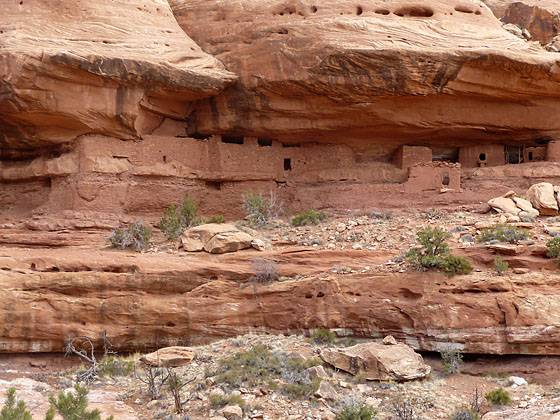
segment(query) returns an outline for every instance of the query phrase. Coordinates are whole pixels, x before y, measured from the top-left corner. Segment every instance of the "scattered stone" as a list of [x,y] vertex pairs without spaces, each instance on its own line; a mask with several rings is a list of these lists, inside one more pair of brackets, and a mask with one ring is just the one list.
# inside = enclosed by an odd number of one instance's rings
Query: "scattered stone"
[[389,335],[390,336],[386,336],[383,340],[383,344],[388,345],[397,345],[398,343],[396,339],[393,336]]
[[160,349],[152,353],[144,355],[140,359],[141,362],[152,367],[179,367],[188,365],[193,361],[196,355],[195,351],[188,347],[175,346]]
[[362,374],[368,380],[392,380],[405,381],[423,378],[430,374],[431,368],[425,364],[422,357],[406,344],[387,345],[371,342],[340,349],[325,349],[321,351],[320,356],[327,363],[339,369],[354,375]]
[[306,371],[309,375],[311,379],[317,379],[315,378],[322,379],[327,379],[329,376],[325,370],[324,367],[319,365],[320,366],[309,367],[311,368],[306,369]]
[[221,410],[221,414],[228,420],[241,420],[243,417],[243,411],[241,407],[237,405],[230,405],[225,407],[225,408]]
[[266,244],[263,240],[259,239],[253,239],[251,243],[251,246],[255,249],[259,251],[265,251],[267,248]]
[[336,400],[338,396],[338,394],[334,388],[329,382],[325,381],[321,381],[319,387],[315,393],[315,396],[327,400]]
[[523,386],[528,385],[528,383],[524,378],[516,376],[510,376],[508,379],[511,385],[519,386]]
[[508,213],[512,215],[517,215],[521,211],[516,205],[514,201],[510,198],[501,197],[497,197],[488,201],[488,203],[492,208],[500,213]]
[[514,268],[513,271],[516,274],[521,274],[519,275],[526,274],[527,274],[531,271],[527,268]]

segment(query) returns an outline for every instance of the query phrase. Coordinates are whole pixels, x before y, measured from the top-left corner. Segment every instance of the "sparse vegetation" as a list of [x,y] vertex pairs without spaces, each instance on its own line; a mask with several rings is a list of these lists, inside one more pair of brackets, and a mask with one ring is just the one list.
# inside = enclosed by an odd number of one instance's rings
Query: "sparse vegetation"
[[255,274],[252,278],[253,282],[261,284],[266,284],[278,281],[279,277],[278,268],[276,262],[267,259],[259,258],[253,260],[252,263],[253,270]]
[[276,195],[271,191],[268,197],[263,196],[262,193],[248,192],[243,195],[243,208],[247,216],[247,219],[252,226],[257,227],[263,227],[271,220],[278,217],[282,212],[282,204]]
[[503,406],[511,404],[511,397],[508,391],[502,388],[499,388],[489,392],[485,396],[486,400],[492,405]]
[[178,374],[175,370],[171,368],[167,368],[167,387],[172,396],[174,401],[175,411],[177,414],[181,414],[183,411],[183,406],[184,402],[182,399],[181,390],[185,387],[190,383],[194,381],[194,379],[187,381]]
[[319,384],[310,378],[306,370],[310,367],[318,365],[320,361],[316,359],[306,360],[281,353],[272,353],[266,346],[258,345],[247,351],[237,353],[220,361],[215,377],[216,382],[231,387],[255,387],[265,385],[275,389],[280,385],[281,392],[293,398],[310,397],[316,390]]
[[12,387],[8,389],[5,402],[0,412],[0,420],[32,420],[31,413],[27,410],[26,403],[22,400],[16,400],[16,389]]
[[201,221],[198,215],[198,205],[194,200],[187,196],[186,195],[180,205],[172,204],[166,209],[158,225],[160,229],[165,235],[168,240],[176,240],[186,228],[199,224]]
[[417,231],[417,239],[419,246],[408,251],[406,258],[410,263],[418,268],[429,269],[438,269],[444,272],[450,276],[461,274],[467,274],[472,271],[472,267],[468,260],[463,257],[455,256],[450,253],[450,249],[446,241],[450,238],[450,234],[442,229],[438,228],[427,227]]
[[369,213],[369,217],[372,219],[381,220],[390,220],[393,218],[393,214],[391,212],[387,211],[382,211],[374,210]]
[[320,328],[315,330],[314,330],[310,337],[311,341],[316,344],[321,345],[331,345],[335,343],[337,337],[335,333],[326,328]]
[[[65,392],[61,391],[57,397],[52,396],[49,398],[50,406],[46,416],[46,420],[54,420],[56,413],[64,420],[101,420],[101,414],[99,410],[88,410],[88,400],[87,398],[88,392],[87,388],[78,384],[73,391]],[[109,420],[113,420],[112,416],[106,419]]]
[[149,247],[152,232],[150,228],[146,226],[141,222],[136,222],[124,228],[119,228],[114,230],[109,238],[112,247],[122,249],[132,249],[139,252],[145,250]]
[[408,400],[401,400],[393,403],[393,412],[396,420],[420,420],[420,418],[416,411],[414,404]]
[[494,263],[494,267],[497,275],[501,276],[505,274],[508,270],[509,269],[509,265],[508,263],[504,261],[502,257],[499,256],[495,258]]
[[241,396],[237,395],[230,395],[212,394],[209,396],[209,400],[210,406],[214,409],[218,409],[224,407],[228,405],[237,405],[243,408],[245,406],[245,402]]
[[479,414],[467,408],[462,408],[457,410],[451,415],[450,420],[480,420],[481,418]]
[[547,242],[546,247],[547,245],[547,255],[549,258],[553,258],[557,260],[560,264],[560,237],[556,237]]
[[216,216],[212,216],[205,220],[205,223],[210,223],[221,224],[225,223],[225,217],[222,215],[214,215]]
[[339,410],[336,415],[336,420],[373,420],[377,417],[377,412],[374,408],[362,401],[358,400],[351,399],[348,401],[343,401]]
[[529,235],[527,229],[519,228],[514,226],[499,224],[492,227],[488,228],[482,230],[478,237],[478,241],[484,243],[495,241],[507,243],[516,244],[520,241],[527,239]]
[[109,377],[130,376],[134,371],[134,367],[135,363],[134,360],[122,358],[114,355],[110,355],[103,358],[99,363],[98,371],[100,376],[105,377]]
[[446,374],[452,374],[459,373],[463,362],[463,357],[461,353],[457,351],[446,351],[440,353],[442,361],[442,365],[444,370]]
[[307,210],[297,214],[292,218],[291,223],[294,226],[298,226],[317,225],[326,219],[326,215],[322,212],[311,209],[312,210]]

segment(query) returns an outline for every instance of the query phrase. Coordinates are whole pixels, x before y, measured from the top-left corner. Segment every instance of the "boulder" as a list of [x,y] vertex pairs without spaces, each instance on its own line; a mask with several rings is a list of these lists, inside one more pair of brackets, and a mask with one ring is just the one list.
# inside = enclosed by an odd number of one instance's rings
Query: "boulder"
[[157,367],[179,367],[187,365],[192,362],[196,355],[195,351],[188,347],[175,346],[160,349],[152,353],[147,354],[141,357],[140,361],[148,366]]
[[330,383],[325,381],[321,381],[319,387],[315,393],[315,396],[327,400],[336,400],[338,397],[338,393]]
[[238,251],[238,250],[250,248],[257,239],[247,233],[240,230],[235,226],[230,224],[204,224],[186,230],[181,237],[182,246],[185,251],[190,252],[205,251],[210,253],[219,254]]
[[520,197],[512,197],[512,199],[517,207],[523,212],[525,212],[524,216],[528,216],[532,218],[538,217],[539,215],[539,211],[533,207],[533,206],[530,201]]
[[224,408],[221,413],[226,419],[231,420],[241,420],[243,417],[243,411],[241,407],[237,405],[229,405]]
[[500,213],[507,213],[513,215],[518,215],[521,210],[517,207],[515,202],[510,198],[502,197],[498,197],[488,201],[488,204],[495,210]]
[[541,215],[554,215],[558,214],[559,207],[554,192],[554,188],[552,184],[544,182],[543,183],[533,184],[528,190],[526,195],[533,206],[539,211]]
[[431,368],[425,364],[422,357],[406,344],[387,345],[376,343],[363,343],[348,348],[336,349],[324,349],[320,355],[325,362],[336,368],[355,375],[363,375],[368,380],[390,380],[405,381],[424,378],[429,375]]
[[390,336],[386,336],[383,340],[383,344],[386,345],[397,345],[398,343],[396,339],[393,336],[389,335]]
[[219,233],[213,237],[205,244],[204,249],[206,251],[213,254],[220,254],[238,251],[244,249],[251,248],[251,244],[254,238],[250,235],[242,231],[238,230],[236,231]]

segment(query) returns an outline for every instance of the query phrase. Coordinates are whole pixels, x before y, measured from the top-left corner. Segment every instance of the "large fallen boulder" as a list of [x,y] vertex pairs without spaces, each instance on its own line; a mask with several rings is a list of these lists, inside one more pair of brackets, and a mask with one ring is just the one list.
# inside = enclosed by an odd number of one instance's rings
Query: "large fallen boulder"
[[508,213],[514,215],[520,214],[521,209],[518,208],[516,204],[512,198],[501,197],[497,197],[488,201],[488,205],[500,213]]
[[354,375],[363,375],[366,380],[389,380],[406,381],[424,378],[430,374],[431,368],[424,363],[422,356],[415,352],[412,348],[405,344],[386,345],[372,342],[357,345],[348,348],[332,349],[324,349],[320,355],[323,360],[334,367]]
[[175,346],[171,347],[163,348],[151,353],[141,356],[140,361],[145,364],[152,367],[181,367],[190,364],[194,359],[196,355],[195,351],[188,347]]
[[185,251],[194,252],[204,251],[215,254],[221,254],[240,250],[250,248],[255,244],[259,243],[253,236],[230,224],[204,224],[186,230],[181,237],[182,246]]
[[528,199],[535,208],[539,211],[541,215],[554,215],[558,214],[559,207],[554,192],[554,188],[552,184],[544,182],[543,183],[533,184],[528,190],[526,194]]

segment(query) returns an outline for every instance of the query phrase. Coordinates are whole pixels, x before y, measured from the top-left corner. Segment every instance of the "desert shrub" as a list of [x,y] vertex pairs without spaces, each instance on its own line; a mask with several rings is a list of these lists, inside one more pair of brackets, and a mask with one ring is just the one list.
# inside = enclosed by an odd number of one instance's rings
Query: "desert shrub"
[[276,383],[281,382],[281,391],[291,397],[298,397],[310,396],[316,391],[318,384],[313,381],[305,370],[320,363],[317,359],[306,360],[281,353],[272,353],[265,345],[257,345],[247,351],[240,352],[219,361],[215,378],[216,382],[231,387],[255,387],[265,385],[277,387]]
[[31,413],[27,410],[26,403],[22,400],[16,400],[16,389],[12,387],[8,389],[6,399],[2,408],[0,411],[0,420],[32,420]]
[[393,214],[391,212],[374,210],[369,213],[369,217],[372,219],[383,220],[390,220],[393,218]]
[[[88,401],[87,397],[88,389],[77,384],[74,391],[65,392],[61,391],[55,399],[54,395],[49,398],[50,406],[46,416],[46,420],[54,420],[56,413],[64,420],[101,420],[101,414],[99,410],[88,410]],[[112,416],[106,420],[113,420]]]
[[255,274],[251,279],[253,281],[257,283],[264,284],[275,282],[279,280],[279,276],[278,269],[276,262],[265,259],[259,258],[252,261],[252,267]]
[[374,420],[378,413],[374,408],[367,404],[361,401],[357,400],[350,400],[342,403],[342,405],[336,414],[335,420]]
[[515,244],[522,240],[526,240],[529,235],[527,229],[520,228],[513,226],[499,224],[492,227],[488,228],[482,230],[478,237],[478,241],[484,243],[492,241],[496,241],[508,243]]
[[499,388],[489,392],[485,396],[485,397],[489,404],[502,406],[511,404],[511,397],[508,391],[507,391],[502,388]]
[[172,204],[166,209],[158,225],[161,230],[169,240],[175,240],[181,235],[183,231],[189,227],[199,224],[201,221],[198,215],[198,206],[194,200],[187,196],[186,195],[180,205]]
[[502,257],[499,256],[495,258],[494,262],[494,266],[496,273],[500,276],[502,276],[509,269],[509,265],[508,263],[504,261]]
[[245,401],[241,396],[237,395],[227,395],[211,394],[209,398],[210,406],[215,409],[219,409],[228,405],[237,405],[243,408],[245,405]]
[[440,228],[425,227],[417,232],[417,240],[419,247],[412,248],[406,255],[407,261],[418,268],[431,269],[438,269],[451,276],[459,274],[467,274],[472,271],[472,267],[468,260],[463,257],[452,255],[446,242],[450,235],[449,233]]
[[392,408],[393,413],[396,420],[419,420],[420,418],[416,412],[415,405],[411,401],[402,399],[395,402]]
[[479,414],[467,408],[462,408],[457,410],[450,416],[450,420],[480,420],[481,418]]
[[210,223],[221,224],[225,223],[225,217],[222,215],[216,215],[208,218],[205,222],[206,223]]
[[268,197],[263,196],[261,193],[248,192],[243,195],[243,208],[247,216],[247,219],[252,226],[259,227],[263,227],[271,220],[279,216],[282,211],[282,204],[274,193],[270,192]]
[[129,376],[134,373],[135,365],[134,361],[115,356],[106,356],[99,362],[98,371],[100,376],[110,377]]
[[472,266],[468,260],[464,257],[451,255],[446,256],[441,258],[437,267],[450,276],[468,274],[472,272]]
[[297,214],[292,218],[291,222],[293,226],[317,225],[326,219],[326,215],[322,212],[311,209],[312,210],[307,210]]
[[560,237],[556,237],[547,242],[546,247],[547,245],[547,256],[550,258],[554,258],[559,259],[560,257]]
[[442,361],[442,365],[445,373],[450,374],[454,374],[460,372],[461,367],[463,363],[463,357],[461,353],[457,351],[446,351],[440,353]]
[[335,342],[337,337],[335,333],[326,328],[318,328],[311,334],[310,338],[313,343],[320,345],[331,345]]
[[151,229],[143,224],[142,222],[136,222],[124,228],[119,228],[114,230],[109,238],[112,247],[122,249],[131,249],[138,251],[146,250],[149,246],[152,233]]

